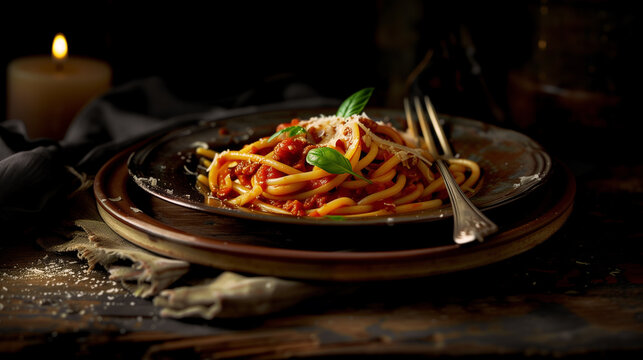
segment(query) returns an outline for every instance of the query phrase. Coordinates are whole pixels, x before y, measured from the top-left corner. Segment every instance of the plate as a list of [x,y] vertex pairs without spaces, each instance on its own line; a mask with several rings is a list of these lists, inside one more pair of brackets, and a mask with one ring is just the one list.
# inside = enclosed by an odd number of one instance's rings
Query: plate
[[551,237],[565,222],[572,211],[576,188],[574,178],[566,167],[554,160],[549,181],[519,199],[487,211],[487,215],[499,226],[499,231],[480,242],[463,245],[454,244],[452,240],[452,221],[420,222],[379,226],[370,225],[346,227],[319,225],[286,224],[260,221],[205,212],[172,203],[151,194],[136,184],[128,174],[127,160],[131,153],[140,149],[140,144],[115,156],[105,164],[96,175],[93,188],[99,212],[106,224],[129,242],[158,254],[221,270],[298,279],[341,282],[392,280],[422,277],[470,269],[500,261],[529,250]]
[[[403,214],[357,218],[346,218],[340,221],[328,218],[312,218],[263,213],[243,208],[231,208],[220,202],[214,206],[206,204],[204,197],[196,188],[194,175],[197,164],[197,157],[194,150],[199,143],[207,143],[210,148],[219,151],[227,149],[239,149],[245,144],[274,133],[277,125],[297,117],[304,119],[322,114],[332,114],[334,109],[310,109],[266,112],[201,123],[197,125],[178,129],[150,142],[132,153],[128,161],[129,175],[142,189],[157,197],[178,205],[210,213],[240,218],[280,223],[341,226],[346,226],[436,221],[451,217],[453,212],[448,204],[439,208]],[[552,163],[550,156],[538,143],[521,133],[469,119],[443,116],[442,119],[454,151],[458,156],[478,162],[483,172],[483,179],[471,201],[483,211],[504,205],[521,198],[545,183],[550,174]],[[366,112],[372,119],[388,122],[400,129],[405,122],[403,112],[393,109],[370,109]]]

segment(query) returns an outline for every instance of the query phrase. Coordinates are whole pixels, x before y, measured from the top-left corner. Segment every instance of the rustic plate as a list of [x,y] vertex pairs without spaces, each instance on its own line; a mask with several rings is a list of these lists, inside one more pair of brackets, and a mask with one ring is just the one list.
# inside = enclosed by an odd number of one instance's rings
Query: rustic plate
[[257,221],[206,212],[171,203],[149,193],[134,183],[128,173],[126,162],[133,149],[129,149],[113,158],[102,167],[95,178],[94,191],[99,211],[103,219],[113,230],[132,243],[162,255],[224,270],[291,278],[330,281],[364,281],[412,278],[469,269],[499,261],[524,252],[546,240],[563,225],[572,210],[576,184],[568,169],[555,161],[549,181],[520,199],[488,211],[488,216],[499,225],[499,232],[480,242],[463,246],[452,243],[452,221],[341,227],[289,224]]
[[[194,174],[198,160],[194,152],[197,143],[206,143],[214,150],[238,149],[244,144],[272,134],[279,123],[288,122],[295,117],[306,118],[317,115],[334,113],[332,109],[278,111],[239,116],[179,129],[149,143],[133,153],[128,162],[129,173],[137,184],[152,195],[181,206],[215,214],[255,220],[302,225],[360,226],[370,224],[390,224],[434,221],[447,218],[452,215],[450,206],[411,213],[380,217],[349,218],[339,221],[333,219],[297,217],[263,213],[246,209],[230,208],[221,203],[215,206],[205,204],[203,195],[196,190]],[[552,164],[550,156],[534,141],[521,133],[467,119],[442,116],[455,152],[461,156],[478,162],[483,170],[483,179],[472,201],[481,209],[485,211],[510,203],[528,194],[546,182],[550,174]],[[405,122],[402,111],[386,109],[369,109],[368,114],[372,119],[387,121],[398,127]]]

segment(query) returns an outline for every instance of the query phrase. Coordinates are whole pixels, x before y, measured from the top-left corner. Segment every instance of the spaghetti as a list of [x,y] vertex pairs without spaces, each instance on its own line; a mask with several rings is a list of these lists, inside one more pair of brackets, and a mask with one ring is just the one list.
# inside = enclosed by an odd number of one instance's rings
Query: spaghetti
[[[296,119],[278,126],[273,136],[265,137],[244,146],[239,150],[214,151],[205,147],[197,147],[196,152],[201,158],[204,170],[197,177],[197,185],[203,189],[209,200],[218,199],[230,205],[270,213],[299,216],[333,216],[352,217],[375,216],[409,212],[440,207],[448,199],[442,179],[432,168],[433,157],[423,148],[417,147],[414,140],[385,123],[370,119],[365,113],[346,117],[336,116],[321,116],[303,120]],[[450,170],[463,190],[471,191],[482,175],[477,162],[465,159],[452,159],[450,163]]]

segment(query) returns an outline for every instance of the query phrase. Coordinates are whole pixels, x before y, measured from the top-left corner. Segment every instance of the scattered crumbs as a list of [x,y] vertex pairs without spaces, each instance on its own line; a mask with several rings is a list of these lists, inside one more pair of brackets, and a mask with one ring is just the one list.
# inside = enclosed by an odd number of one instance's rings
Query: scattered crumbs
[[173,193],[173,189],[166,189],[166,193],[168,193],[170,195],[174,194]]
[[576,264],[583,265],[590,265],[590,263],[577,260],[576,261],[575,260]]
[[133,177],[135,181],[136,182],[140,184],[145,183],[147,183],[152,186],[156,186],[159,180],[153,177],[149,177],[149,178],[133,176]]
[[208,149],[209,147],[209,146],[206,142],[200,141],[195,141],[189,146],[192,148],[201,148]]
[[136,213],[140,213],[143,212],[143,211],[135,207],[130,207],[130,209]]
[[[47,255],[44,257],[36,260],[23,268],[15,268],[14,273],[0,272],[0,288],[3,292],[0,296],[4,304],[4,299],[22,299],[25,303],[42,308],[42,311],[61,318],[65,318],[79,311],[70,308],[66,301],[78,299],[84,299],[89,296],[100,296],[105,293],[124,294],[124,289],[116,282],[100,276],[87,275],[89,267],[86,263],[64,258],[52,258]],[[11,288],[9,280],[19,280],[25,283],[26,287],[22,288]],[[79,314],[84,315],[89,312],[94,317],[93,310],[95,305],[91,304],[87,309],[80,310]],[[79,289],[75,284],[86,284],[87,288]],[[0,304],[0,311],[5,306]],[[112,303],[104,303],[103,305],[116,304]],[[37,288],[37,294],[32,288]],[[110,296],[111,300],[117,296]]]
[[519,183],[514,184],[513,187],[516,188],[520,187],[521,186],[532,182],[537,181],[541,179],[540,174],[533,174],[535,175],[525,176],[521,176],[519,179]]
[[198,175],[198,172],[192,171],[185,165],[183,165],[183,168],[186,174],[195,176]]
[[122,200],[121,196],[120,196],[113,198],[109,198],[109,200],[113,202],[117,202]]

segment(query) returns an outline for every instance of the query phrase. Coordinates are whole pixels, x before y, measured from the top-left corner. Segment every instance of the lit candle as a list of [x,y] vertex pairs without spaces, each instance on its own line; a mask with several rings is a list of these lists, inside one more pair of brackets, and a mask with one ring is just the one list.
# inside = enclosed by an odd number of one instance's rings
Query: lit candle
[[26,126],[28,135],[32,138],[38,138],[45,137],[55,139],[62,139],[70,123],[82,107],[96,97],[104,93],[110,87],[112,74],[110,66],[106,63],[100,60],[81,57],[68,57],[67,42],[62,34],[58,34],[52,44],[52,56],[39,55],[20,58],[13,61],[9,64],[7,71],[7,119],[22,119]]

